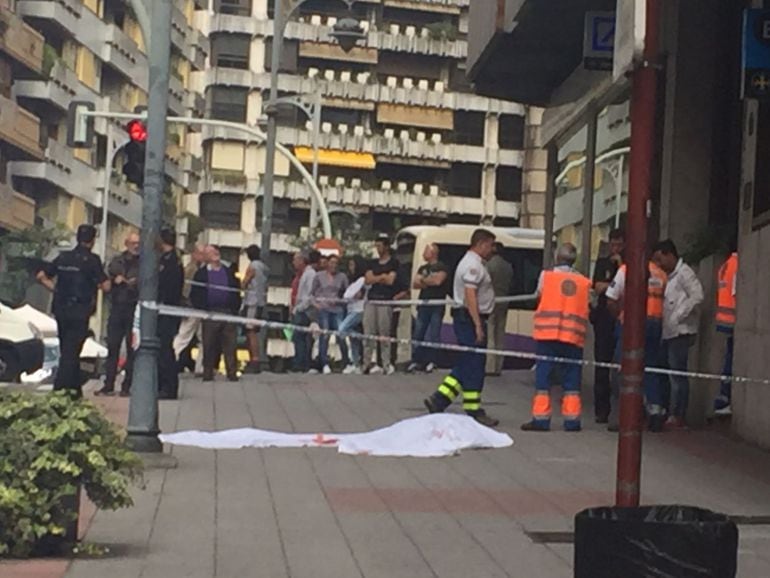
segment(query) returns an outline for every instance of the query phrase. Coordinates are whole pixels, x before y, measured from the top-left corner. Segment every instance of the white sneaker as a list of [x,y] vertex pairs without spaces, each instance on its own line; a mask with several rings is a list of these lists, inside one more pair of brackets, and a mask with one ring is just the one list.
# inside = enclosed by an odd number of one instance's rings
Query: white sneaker
[[315,375],[319,374],[319,372],[317,369],[313,368],[308,371],[308,374]]
[[387,365],[384,370],[385,375],[391,375],[395,373],[395,367],[392,365]]
[[355,373],[357,368],[354,364],[348,364],[344,369],[342,373],[345,375],[350,375]]
[[377,365],[375,365],[370,368],[368,373],[371,375],[379,375],[384,373],[384,372],[383,368]]
[[323,373],[324,375],[328,375],[332,374],[332,370],[331,370],[330,366],[326,365],[323,368]]
[[430,362],[425,368],[425,372],[428,373],[432,373],[434,370],[435,372],[436,367],[434,363]]
[[730,405],[728,405],[723,408],[715,410],[714,414],[718,416],[731,416],[732,414],[732,410]]
[[351,373],[351,374],[358,375],[362,375],[363,373],[363,371],[361,367],[356,365],[357,366],[353,366]]

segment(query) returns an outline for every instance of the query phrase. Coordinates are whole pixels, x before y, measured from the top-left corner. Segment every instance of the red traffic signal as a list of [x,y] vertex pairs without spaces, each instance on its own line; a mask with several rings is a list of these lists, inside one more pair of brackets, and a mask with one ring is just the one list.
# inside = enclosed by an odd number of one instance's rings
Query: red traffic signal
[[128,123],[126,128],[130,138],[134,142],[146,142],[147,138],[147,130],[145,125],[142,121],[138,120],[132,120]]

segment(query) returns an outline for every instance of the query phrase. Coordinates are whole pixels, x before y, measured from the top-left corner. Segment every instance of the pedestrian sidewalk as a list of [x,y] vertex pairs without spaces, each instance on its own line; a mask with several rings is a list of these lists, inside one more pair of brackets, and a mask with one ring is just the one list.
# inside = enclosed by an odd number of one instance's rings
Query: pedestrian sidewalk
[[[520,432],[517,427],[528,418],[532,373],[519,371],[490,381],[485,396],[487,410],[502,420],[501,428],[513,435],[514,446],[502,450],[472,451],[447,459],[379,458],[340,455],[332,448],[213,451],[176,447],[168,449],[178,460],[177,468],[148,470],[145,491],[137,491],[134,509],[96,514],[86,536],[89,542],[110,546],[111,553],[101,559],[75,560],[65,569],[67,578],[214,578],[263,577],[274,578],[497,577],[566,578],[572,576],[573,546],[561,543],[534,543],[528,532],[571,532],[573,514],[586,507],[613,503],[617,437],[590,423],[582,434]],[[371,430],[423,412],[421,400],[436,387],[436,376],[308,376],[262,374],[235,384],[183,380],[182,401],[161,403],[162,429],[168,432],[189,429],[215,430],[250,426],[292,432],[342,432]],[[645,436],[643,475],[643,502],[692,504],[735,515],[770,516],[770,455],[710,431]],[[746,578],[770,577],[770,526],[741,526],[739,577]],[[0,576],[60,578],[64,570],[43,574],[3,573],[9,567],[0,565]]]

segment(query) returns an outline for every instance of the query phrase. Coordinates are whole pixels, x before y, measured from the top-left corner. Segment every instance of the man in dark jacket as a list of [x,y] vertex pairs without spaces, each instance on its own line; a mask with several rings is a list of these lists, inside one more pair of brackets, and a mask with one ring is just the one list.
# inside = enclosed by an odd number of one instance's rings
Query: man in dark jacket
[[77,231],[77,247],[72,250],[61,253],[51,264],[47,264],[37,275],[38,281],[54,293],[53,304],[53,313],[56,318],[60,348],[60,363],[53,390],[64,390],[79,398],[82,394],[81,386],[80,357],[83,346],[87,338],[89,320],[95,310],[97,293],[100,288],[104,292],[110,292],[110,282],[105,274],[100,258],[92,253],[96,234],[95,228],[91,225],[81,225]]
[[[158,317],[158,327],[157,331],[160,346],[158,364],[158,399],[176,399],[178,395],[179,380],[177,362],[173,347],[174,339],[179,330],[180,321],[179,317],[162,316]],[[163,228],[160,233],[162,254],[160,260],[158,291],[158,302],[164,305],[179,306],[181,302],[184,282],[184,272],[176,250],[176,232],[170,228]]]
[[134,352],[132,345],[132,335],[135,311],[138,300],[139,259],[140,239],[138,234],[130,233],[125,241],[126,250],[114,258],[108,266],[107,273],[112,285],[111,306],[107,329],[108,356],[106,361],[104,386],[95,394],[100,395],[114,395],[121,346],[125,343],[126,355],[125,373],[121,388],[121,396],[128,396],[130,391],[132,375]]
[[[235,268],[222,263],[219,248],[211,245],[206,247],[206,266],[201,268],[194,277],[195,283],[191,292],[192,305],[197,309],[230,315],[238,315],[241,306],[240,285],[235,273]],[[236,350],[237,346],[237,327],[233,324],[217,321],[205,320],[203,324],[203,380],[209,382],[214,380],[214,375],[223,354],[224,356],[228,380],[232,382],[238,382]]]

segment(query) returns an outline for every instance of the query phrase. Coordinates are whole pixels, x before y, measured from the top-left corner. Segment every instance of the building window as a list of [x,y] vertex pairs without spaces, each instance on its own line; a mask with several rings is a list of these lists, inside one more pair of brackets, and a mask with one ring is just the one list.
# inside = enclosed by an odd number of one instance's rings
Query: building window
[[449,187],[451,195],[473,198],[481,198],[482,165],[478,164],[464,163],[457,163],[452,165],[450,172],[450,182]]
[[770,162],[765,161],[770,155],[770,103],[761,102],[758,109],[757,120],[756,161],[754,184],[753,213],[755,226],[770,224]]
[[496,198],[501,201],[517,202],[521,202],[522,182],[522,170],[517,167],[498,167],[496,171]]
[[248,88],[233,87],[215,86],[210,89],[210,118],[221,120],[245,123],[247,116]]
[[508,115],[506,114],[499,117],[499,125],[498,144],[501,149],[520,150],[524,149],[524,138],[525,128],[524,117],[519,115]]
[[251,40],[250,36],[242,34],[234,34],[226,33],[213,35],[211,43],[212,62],[214,66],[245,70],[249,70],[249,59]]
[[454,116],[454,140],[455,144],[460,144],[476,146],[484,146],[485,121],[485,113],[481,112],[459,111],[455,111]]
[[240,230],[241,226],[242,196],[234,194],[203,193],[200,197],[200,215],[208,227],[215,229]]
[[215,0],[214,5],[214,9],[215,13],[227,14],[241,16],[250,16],[252,12],[252,4],[251,0]]

